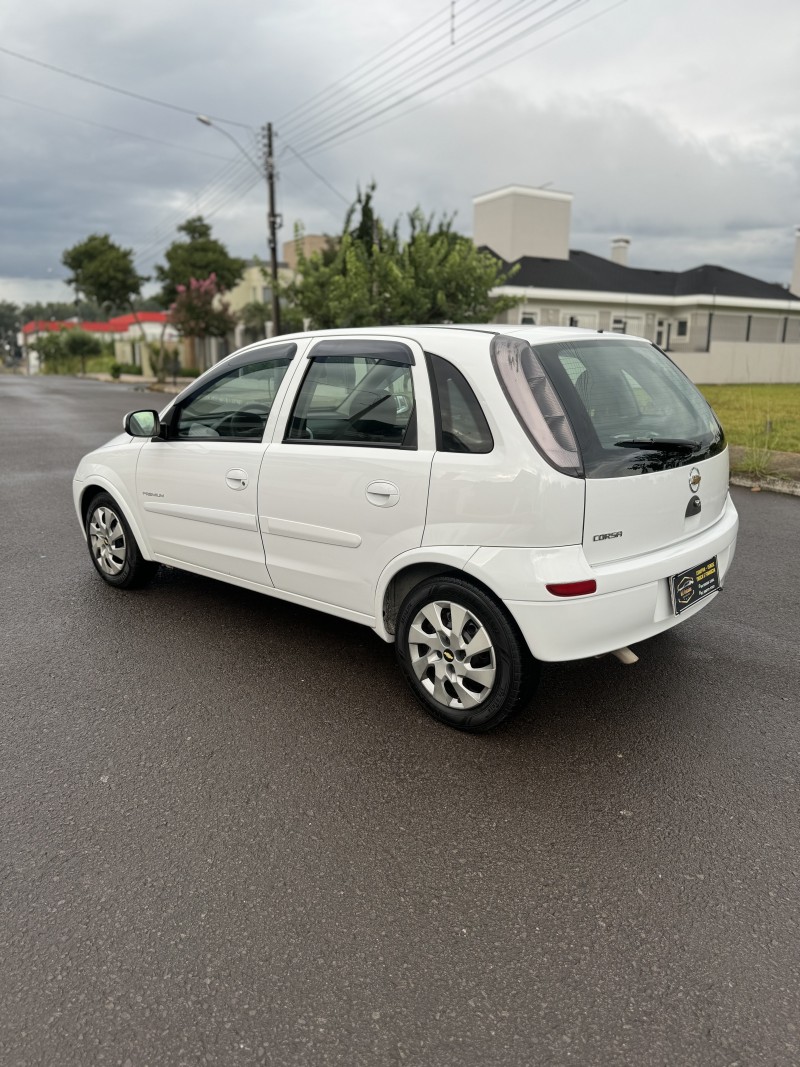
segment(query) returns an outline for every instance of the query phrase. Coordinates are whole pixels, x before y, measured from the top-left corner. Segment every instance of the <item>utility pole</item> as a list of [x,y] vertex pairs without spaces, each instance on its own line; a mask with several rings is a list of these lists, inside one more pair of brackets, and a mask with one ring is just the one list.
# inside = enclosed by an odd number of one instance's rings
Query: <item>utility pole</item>
[[212,121],[207,115],[197,115],[196,119],[202,124],[216,129],[235,145],[239,151],[266,180],[268,193],[268,245],[270,256],[272,303],[272,315],[273,335],[281,335],[281,328],[278,274],[277,239],[277,230],[283,219],[275,210],[275,171],[273,147],[273,134],[272,123],[267,123],[260,129],[262,157],[261,168],[252,156],[229,131]]
[[282,220],[275,210],[275,171],[273,147],[273,137],[272,122],[262,127],[262,132],[265,174],[268,192],[268,243],[270,255],[272,302],[272,314],[273,336],[281,334],[280,307],[278,281],[277,228]]

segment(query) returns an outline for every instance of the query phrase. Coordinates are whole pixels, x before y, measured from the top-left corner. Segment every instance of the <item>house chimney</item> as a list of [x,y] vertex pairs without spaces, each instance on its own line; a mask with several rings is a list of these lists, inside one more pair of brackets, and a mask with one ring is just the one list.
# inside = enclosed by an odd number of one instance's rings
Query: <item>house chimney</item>
[[791,293],[800,297],[800,224],[795,229],[795,247],[793,271],[789,288]]
[[628,254],[630,243],[630,238],[622,236],[611,239],[611,260],[618,265],[628,266]]

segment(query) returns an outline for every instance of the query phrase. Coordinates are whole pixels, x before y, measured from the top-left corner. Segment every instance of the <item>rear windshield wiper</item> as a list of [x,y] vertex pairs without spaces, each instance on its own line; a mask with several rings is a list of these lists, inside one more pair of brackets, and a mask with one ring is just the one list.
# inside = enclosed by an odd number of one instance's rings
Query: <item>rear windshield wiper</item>
[[700,447],[700,442],[683,439],[673,438],[650,439],[630,439],[614,442],[615,446],[620,447],[690,453],[697,451]]

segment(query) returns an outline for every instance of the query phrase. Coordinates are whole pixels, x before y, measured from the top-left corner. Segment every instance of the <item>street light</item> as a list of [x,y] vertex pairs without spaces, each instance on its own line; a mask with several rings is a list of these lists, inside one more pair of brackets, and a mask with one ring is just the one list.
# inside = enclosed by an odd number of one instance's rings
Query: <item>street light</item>
[[277,227],[280,217],[275,213],[274,164],[272,141],[272,124],[268,123],[261,129],[263,156],[263,170],[236,138],[228,131],[204,115],[196,115],[197,121],[204,125],[212,127],[229,139],[260,175],[266,180],[268,196],[268,246],[270,258],[273,336],[281,334],[280,307],[278,285],[277,235]]

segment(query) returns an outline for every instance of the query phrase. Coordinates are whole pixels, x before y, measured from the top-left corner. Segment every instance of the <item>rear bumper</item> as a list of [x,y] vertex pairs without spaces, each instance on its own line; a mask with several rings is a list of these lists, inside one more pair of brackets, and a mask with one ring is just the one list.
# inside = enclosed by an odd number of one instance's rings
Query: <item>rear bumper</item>
[[[723,586],[734,555],[739,517],[729,496],[722,514],[711,528],[670,548],[621,561],[589,567],[581,546],[548,550],[507,549],[480,549],[465,568],[499,591],[505,605],[517,623],[534,656],[542,661],[562,661],[599,655],[650,638],[698,614],[720,594],[714,593],[676,617],[673,611],[669,589],[669,577],[717,556],[720,580]],[[598,592],[588,596],[565,599],[555,598],[546,591],[546,582],[578,580],[582,578],[595,578]],[[523,588],[526,594],[525,600],[518,596]]]

